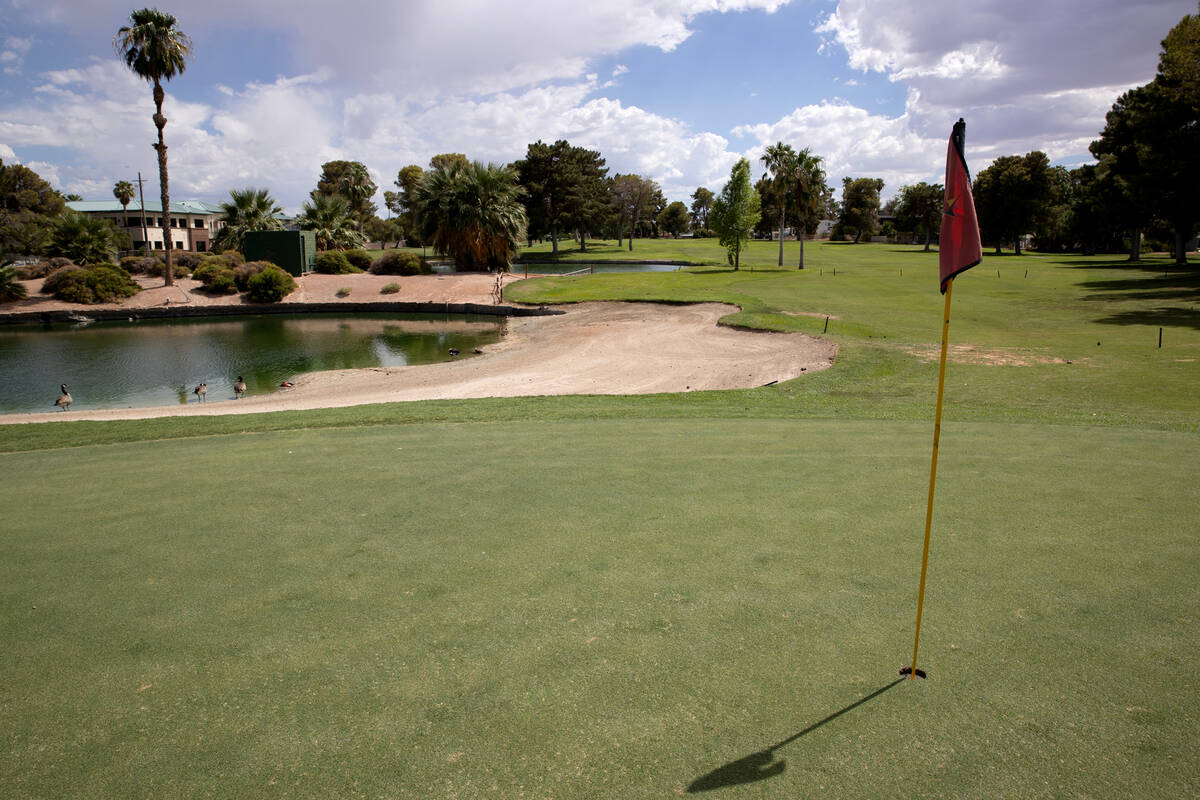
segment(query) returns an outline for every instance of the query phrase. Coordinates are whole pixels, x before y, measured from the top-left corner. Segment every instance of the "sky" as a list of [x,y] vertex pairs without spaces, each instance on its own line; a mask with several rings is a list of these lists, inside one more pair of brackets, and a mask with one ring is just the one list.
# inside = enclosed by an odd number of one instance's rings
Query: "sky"
[[[1118,95],[1155,77],[1161,40],[1184,15],[1200,11],[1195,0],[601,0],[352,0],[310,4],[293,0],[209,0],[164,6],[194,43],[186,71],[165,85],[171,198],[222,201],[232,188],[265,187],[288,212],[299,212],[327,160],[362,160],[383,194],[406,164],[426,165],[433,154],[456,151],[483,162],[507,163],[524,156],[529,142],[562,140],[601,152],[611,173],[636,173],[659,181],[668,200],[687,201],[699,185],[719,192],[737,158],[746,157],[758,176],[764,147],[781,140],[822,157],[830,185],[840,188],[842,177],[882,177],[885,199],[907,184],[942,181],[947,137],[959,116],[967,120],[967,160],[975,174],[998,156],[1041,150],[1055,163],[1072,166],[1093,161],[1088,151]],[[110,199],[114,182],[145,177],[147,196],[158,195],[152,92],[116,55],[112,39],[134,7],[110,0],[0,0],[0,160],[28,165],[59,190],[93,200]]]

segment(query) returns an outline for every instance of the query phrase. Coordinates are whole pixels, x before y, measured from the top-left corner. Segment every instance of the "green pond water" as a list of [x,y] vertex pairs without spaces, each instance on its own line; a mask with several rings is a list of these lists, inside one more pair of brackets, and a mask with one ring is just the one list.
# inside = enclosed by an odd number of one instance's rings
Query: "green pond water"
[[0,328],[0,414],[52,411],[62,383],[67,383],[76,409],[143,407],[196,402],[192,389],[202,381],[208,384],[207,402],[234,401],[233,384],[239,375],[244,377],[248,395],[268,393],[305,372],[435,363],[455,358],[449,352],[453,347],[469,358],[475,348],[498,342],[503,332],[504,318],[485,316],[362,313],[358,314],[280,314],[192,319],[97,322],[81,326],[66,324],[28,324]]

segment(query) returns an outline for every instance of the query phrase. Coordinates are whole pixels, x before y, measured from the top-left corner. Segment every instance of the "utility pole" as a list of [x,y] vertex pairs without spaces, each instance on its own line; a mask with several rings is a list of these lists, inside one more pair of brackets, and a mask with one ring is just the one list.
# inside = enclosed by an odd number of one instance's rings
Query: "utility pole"
[[144,204],[143,183],[142,175],[139,170],[138,175],[139,201],[141,208],[141,213],[143,240],[144,247],[148,253],[151,249],[148,238],[148,230],[146,213]]

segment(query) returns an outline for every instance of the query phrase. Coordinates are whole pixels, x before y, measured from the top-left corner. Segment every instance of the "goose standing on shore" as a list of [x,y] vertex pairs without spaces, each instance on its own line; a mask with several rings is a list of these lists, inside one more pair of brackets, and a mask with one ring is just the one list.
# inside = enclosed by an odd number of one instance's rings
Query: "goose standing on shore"
[[206,401],[207,387],[206,383],[202,382],[195,387],[193,391],[197,398],[198,403]]
[[234,385],[235,399],[241,399],[246,391],[246,385],[243,377],[239,375]]
[[55,401],[54,405],[64,411],[68,410],[72,402],[72,398],[65,383],[61,385],[61,394]]

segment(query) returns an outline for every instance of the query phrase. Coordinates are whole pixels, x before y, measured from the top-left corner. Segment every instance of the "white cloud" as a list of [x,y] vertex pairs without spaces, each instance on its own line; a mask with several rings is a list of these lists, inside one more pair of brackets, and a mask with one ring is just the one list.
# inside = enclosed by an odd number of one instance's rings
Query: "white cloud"
[[779,141],[806,148],[823,159],[828,182],[838,190],[843,177],[879,177],[885,181],[884,198],[888,197],[903,185],[933,179],[944,166],[945,139],[925,138],[912,129],[907,114],[894,118],[875,115],[842,100],[799,108],[776,122],[742,126],[734,129],[735,134],[756,139],[758,144],[742,153],[758,171],[761,167],[760,159],[765,147]]
[[910,126],[925,136],[942,137],[956,118],[964,116],[980,141],[1007,146],[1014,152],[1063,147],[1083,147],[1102,129],[1104,113],[1122,90],[1152,79],[1157,65],[1157,43],[1192,5],[1178,0],[1093,0],[1087,3],[1034,0],[981,0],[950,5],[914,0],[842,0],[816,29],[826,37],[825,47],[841,46],[854,69],[879,72],[908,87]]

